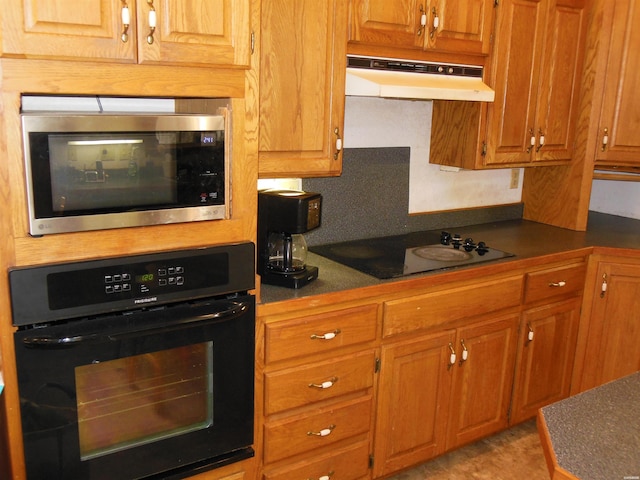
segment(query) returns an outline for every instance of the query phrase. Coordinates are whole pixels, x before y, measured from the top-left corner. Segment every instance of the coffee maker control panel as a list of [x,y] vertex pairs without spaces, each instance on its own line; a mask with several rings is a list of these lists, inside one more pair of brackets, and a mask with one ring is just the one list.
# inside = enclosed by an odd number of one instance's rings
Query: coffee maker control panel
[[314,198],[310,198],[308,202],[307,225],[307,229],[310,230],[316,228],[320,226],[320,222],[321,202],[321,197],[318,196]]

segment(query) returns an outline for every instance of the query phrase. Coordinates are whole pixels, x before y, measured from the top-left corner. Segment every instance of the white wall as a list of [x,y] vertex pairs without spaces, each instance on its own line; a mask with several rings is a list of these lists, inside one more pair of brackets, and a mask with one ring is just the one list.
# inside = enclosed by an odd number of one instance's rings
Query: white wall
[[632,218],[636,219],[640,219],[640,182],[634,182],[595,180],[593,183],[589,209],[594,211]]
[[510,188],[511,180],[511,169],[505,169],[485,171],[446,171],[439,166],[429,164],[429,154],[432,105],[432,101],[416,101],[355,97],[347,97],[346,102],[344,142],[344,148],[386,147],[407,146],[411,148],[410,173],[409,213],[418,213],[516,203],[521,201],[522,189],[522,172],[518,169],[519,179],[517,188]]

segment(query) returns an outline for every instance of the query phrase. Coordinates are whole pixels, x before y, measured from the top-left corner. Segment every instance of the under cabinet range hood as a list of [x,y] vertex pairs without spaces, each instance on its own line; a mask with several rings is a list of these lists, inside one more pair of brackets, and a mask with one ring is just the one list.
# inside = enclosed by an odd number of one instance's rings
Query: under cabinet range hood
[[348,55],[347,60],[346,95],[391,98],[433,100],[456,100],[494,102],[495,92],[482,81],[483,67],[473,66],[370,57]]

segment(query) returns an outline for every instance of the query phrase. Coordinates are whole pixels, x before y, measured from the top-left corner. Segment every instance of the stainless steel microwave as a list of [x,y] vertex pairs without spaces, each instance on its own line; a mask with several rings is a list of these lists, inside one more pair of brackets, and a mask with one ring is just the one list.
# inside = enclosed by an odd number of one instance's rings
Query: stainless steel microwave
[[230,137],[227,114],[223,112],[217,115],[167,114],[114,114],[26,113],[22,115],[23,141],[26,171],[30,235],[37,236],[46,234],[223,219],[229,215],[229,154]]

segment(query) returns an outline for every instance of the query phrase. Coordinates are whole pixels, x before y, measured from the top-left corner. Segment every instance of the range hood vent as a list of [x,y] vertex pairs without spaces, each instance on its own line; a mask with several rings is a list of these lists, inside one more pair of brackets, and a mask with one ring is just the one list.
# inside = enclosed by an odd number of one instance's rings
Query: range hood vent
[[496,93],[482,81],[483,67],[475,66],[423,62],[395,59],[357,56],[347,56],[346,95],[392,98],[435,100],[456,100],[493,102]]

